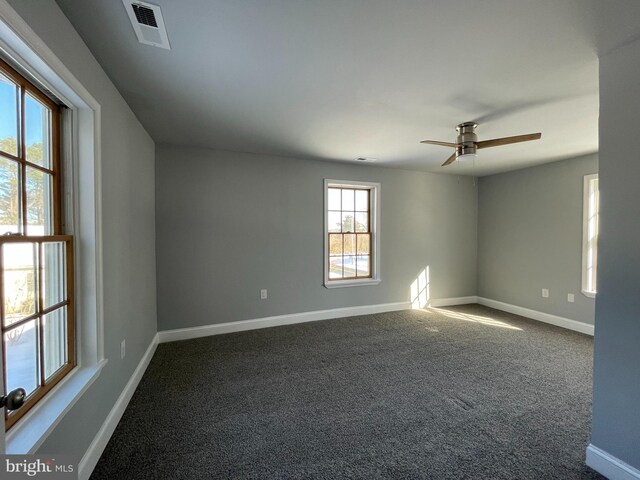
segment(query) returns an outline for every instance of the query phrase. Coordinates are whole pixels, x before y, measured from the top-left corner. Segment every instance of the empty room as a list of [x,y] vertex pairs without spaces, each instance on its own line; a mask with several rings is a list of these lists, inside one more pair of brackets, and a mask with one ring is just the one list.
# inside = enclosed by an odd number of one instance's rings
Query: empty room
[[0,0],[0,369],[0,478],[91,479],[640,479],[640,155],[633,146],[640,105],[640,4],[633,0],[452,0],[447,2],[360,0]]

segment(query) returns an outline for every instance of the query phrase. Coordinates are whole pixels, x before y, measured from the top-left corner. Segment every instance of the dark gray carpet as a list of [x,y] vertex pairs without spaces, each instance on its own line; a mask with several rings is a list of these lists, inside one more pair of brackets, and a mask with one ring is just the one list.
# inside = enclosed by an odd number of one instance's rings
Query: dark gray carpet
[[592,339],[587,336],[476,305],[435,310],[409,311],[356,317],[244,332],[159,345],[152,361],[93,474],[91,479],[284,479],[288,478],[499,479],[584,479],[603,478],[584,466],[584,454],[589,438],[591,414]]

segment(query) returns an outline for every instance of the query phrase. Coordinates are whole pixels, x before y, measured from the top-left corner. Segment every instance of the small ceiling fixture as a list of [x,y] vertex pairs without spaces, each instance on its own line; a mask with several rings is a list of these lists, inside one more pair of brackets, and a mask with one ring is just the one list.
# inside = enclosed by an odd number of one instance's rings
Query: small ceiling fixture
[[541,139],[541,133],[535,133],[488,140],[478,142],[475,130],[478,125],[474,122],[467,122],[459,124],[456,128],[457,134],[456,143],[445,142],[429,140],[425,140],[419,143],[436,145],[455,148],[455,152],[441,165],[446,166],[452,163],[457,159],[474,158],[478,149],[486,148]]
[[122,0],[139,42],[148,45],[150,45],[166,49],[170,49],[169,41],[161,11],[159,6],[142,1],[132,0]]

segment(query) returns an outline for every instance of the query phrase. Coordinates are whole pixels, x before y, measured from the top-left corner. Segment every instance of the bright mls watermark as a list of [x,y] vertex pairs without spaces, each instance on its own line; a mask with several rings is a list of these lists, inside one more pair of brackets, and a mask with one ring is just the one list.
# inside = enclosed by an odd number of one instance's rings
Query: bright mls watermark
[[78,460],[75,456],[65,455],[0,455],[0,478],[9,480],[30,479],[71,480],[78,480]]

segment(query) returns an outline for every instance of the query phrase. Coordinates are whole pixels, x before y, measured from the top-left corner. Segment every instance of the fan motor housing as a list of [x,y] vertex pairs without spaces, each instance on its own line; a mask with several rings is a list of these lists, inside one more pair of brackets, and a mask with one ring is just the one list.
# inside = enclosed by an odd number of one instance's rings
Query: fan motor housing
[[475,132],[477,125],[475,122],[466,122],[458,125],[455,129],[458,133],[456,141],[457,145],[456,152],[457,156],[466,155],[475,155],[477,148],[476,149],[477,136]]

